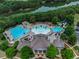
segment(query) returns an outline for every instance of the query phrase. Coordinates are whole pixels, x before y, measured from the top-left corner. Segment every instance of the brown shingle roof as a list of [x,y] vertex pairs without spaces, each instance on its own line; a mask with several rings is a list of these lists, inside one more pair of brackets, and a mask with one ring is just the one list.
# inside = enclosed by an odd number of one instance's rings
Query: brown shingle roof
[[49,37],[43,34],[38,34],[33,36],[34,38],[32,42],[31,41],[31,46],[33,50],[38,50],[43,49],[47,49],[47,48],[49,45],[49,41],[47,40],[48,38]]
[[57,39],[53,41],[54,46],[56,46],[58,48],[64,48],[64,42],[62,41],[63,40]]

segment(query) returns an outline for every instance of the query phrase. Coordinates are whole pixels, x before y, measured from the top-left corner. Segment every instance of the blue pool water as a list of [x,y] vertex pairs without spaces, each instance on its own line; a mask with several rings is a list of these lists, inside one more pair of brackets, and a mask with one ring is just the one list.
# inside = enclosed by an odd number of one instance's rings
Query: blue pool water
[[59,26],[54,26],[56,27],[51,28],[52,32],[57,32],[58,33],[62,31],[63,29],[63,28]]
[[32,28],[32,32],[34,32],[36,34],[48,34],[46,33],[50,32],[50,28],[48,28],[48,26],[41,24],[43,25],[37,25]]
[[13,28],[12,28],[9,30],[11,35],[12,35],[13,39],[16,40],[19,38],[20,38],[25,35],[27,35],[30,31],[30,29],[23,28],[23,27],[24,26],[21,25],[17,26]]

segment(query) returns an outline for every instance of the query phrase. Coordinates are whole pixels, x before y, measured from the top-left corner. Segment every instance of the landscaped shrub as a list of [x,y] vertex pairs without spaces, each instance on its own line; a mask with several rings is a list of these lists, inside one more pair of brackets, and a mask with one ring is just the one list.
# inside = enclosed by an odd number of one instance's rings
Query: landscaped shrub
[[1,41],[0,48],[1,50],[5,51],[8,47],[8,41],[3,41],[2,43]]
[[19,43],[19,41],[16,41],[12,47],[8,47],[5,51],[6,52],[6,56],[9,58],[13,58],[17,53],[18,52],[17,47]]
[[32,49],[26,46],[25,46],[21,49],[20,54],[21,52],[21,59],[28,59],[32,57],[34,57],[34,55]]
[[47,49],[47,51],[46,56],[51,59],[54,59],[58,53],[58,52],[57,48],[52,45],[50,45]]
[[16,49],[11,47],[12,48],[7,48],[6,51],[6,55],[8,58],[12,58],[16,55],[17,51]]
[[66,48],[62,50],[61,53],[63,59],[73,59],[74,58],[74,54],[72,50],[67,48]]
[[19,41],[16,41],[13,46],[14,49],[16,49],[19,43]]

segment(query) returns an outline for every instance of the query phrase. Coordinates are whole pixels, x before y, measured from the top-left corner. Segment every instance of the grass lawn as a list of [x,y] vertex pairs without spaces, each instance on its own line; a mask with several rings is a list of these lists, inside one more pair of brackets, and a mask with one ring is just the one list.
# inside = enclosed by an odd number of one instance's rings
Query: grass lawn
[[74,21],[75,21],[74,23],[76,26],[77,22],[79,22],[79,14],[75,14],[74,17]]

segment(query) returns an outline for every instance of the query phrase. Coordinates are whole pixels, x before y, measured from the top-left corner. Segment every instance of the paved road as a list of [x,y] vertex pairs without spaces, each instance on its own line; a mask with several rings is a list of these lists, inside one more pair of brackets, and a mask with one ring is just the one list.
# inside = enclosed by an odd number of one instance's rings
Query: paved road
[[77,44],[79,44],[79,32],[76,32],[77,40]]
[[[79,31],[76,31],[77,41],[77,45],[79,45]],[[79,29],[79,27],[76,28]]]

